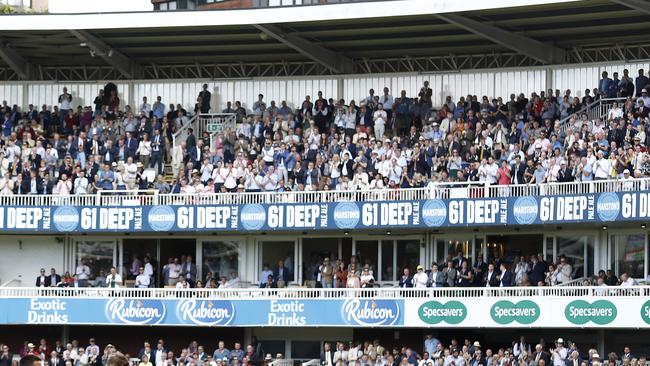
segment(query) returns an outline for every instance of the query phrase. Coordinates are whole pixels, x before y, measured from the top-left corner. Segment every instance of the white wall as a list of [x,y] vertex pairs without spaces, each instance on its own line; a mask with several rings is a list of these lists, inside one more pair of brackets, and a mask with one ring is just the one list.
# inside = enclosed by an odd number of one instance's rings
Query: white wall
[[34,286],[35,280],[39,273],[40,268],[45,268],[48,276],[52,267],[56,268],[59,274],[63,274],[64,252],[64,247],[63,240],[60,244],[54,236],[22,236],[18,237],[8,236],[2,236],[2,255],[0,255],[0,283],[5,283],[15,278],[20,278],[22,282],[18,284],[14,282],[10,286]]
[[[299,107],[305,96],[310,95],[314,100],[319,89],[326,98],[344,98],[346,102],[352,99],[358,101],[368,95],[368,90],[372,87],[379,96],[386,85],[393,96],[398,96],[401,90],[406,90],[409,96],[416,95],[425,80],[429,81],[434,93],[434,105],[441,105],[448,94],[456,101],[460,97],[469,94],[507,99],[511,93],[529,93],[550,89],[571,89],[573,95],[582,96],[586,87],[592,89],[597,86],[600,73],[605,70],[611,75],[616,70],[622,75],[622,69],[629,68],[631,76],[636,77],[638,68],[650,69],[649,63],[629,64],[584,65],[578,66],[571,65],[542,68],[483,70],[450,73],[420,74],[350,75],[336,77],[298,78],[259,78],[240,80],[208,81],[209,87],[213,94],[213,111],[221,111],[228,101],[240,100],[249,110],[259,94],[264,94],[267,103],[274,99],[278,106],[283,99],[293,108]],[[72,83],[18,83],[0,83],[0,100],[6,100],[11,104],[19,104],[24,108],[30,103],[39,106],[45,103],[50,106],[56,103],[63,86],[67,86],[74,98],[73,105],[91,105],[98,91],[106,82]],[[159,94],[166,105],[181,103],[187,110],[193,110],[195,100],[204,80],[190,80],[154,81],[148,80],[117,83],[122,104],[129,103],[134,108],[140,103],[143,96],[147,96],[151,104]]]
[[53,14],[58,13],[87,13],[128,12],[153,11],[153,5],[150,0],[112,0],[108,1],[104,0],[49,0],[48,8],[48,12]]

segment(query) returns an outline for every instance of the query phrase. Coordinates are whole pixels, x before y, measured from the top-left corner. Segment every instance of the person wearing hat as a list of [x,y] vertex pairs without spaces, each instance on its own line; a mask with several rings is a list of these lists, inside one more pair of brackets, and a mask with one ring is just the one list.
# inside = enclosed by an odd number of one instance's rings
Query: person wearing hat
[[424,288],[428,287],[429,282],[429,278],[427,274],[425,272],[422,265],[417,265],[416,270],[416,272],[413,276],[413,286],[416,288]]
[[544,361],[545,365],[550,365],[550,353],[546,352],[541,344],[536,344],[535,348],[535,352],[532,355],[531,360],[533,361],[533,365],[539,365],[540,361]]
[[568,354],[568,352],[564,345],[564,341],[563,338],[558,338],[555,343],[556,348],[551,348],[551,354],[553,366],[566,366],[566,362]]
[[646,106],[646,109],[650,104],[650,97],[648,94],[648,89],[645,88],[641,90],[641,96],[638,97],[636,101],[636,105],[637,109],[642,105]]

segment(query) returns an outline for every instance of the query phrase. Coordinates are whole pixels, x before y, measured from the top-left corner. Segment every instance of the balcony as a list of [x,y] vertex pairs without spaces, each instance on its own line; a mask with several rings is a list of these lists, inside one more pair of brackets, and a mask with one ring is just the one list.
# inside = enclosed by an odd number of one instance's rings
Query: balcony
[[152,191],[105,191],[95,195],[65,196],[45,195],[0,196],[0,228],[9,233],[90,232],[213,232],[255,232],[305,230],[370,230],[460,228],[496,225],[603,224],[611,222],[646,221],[650,216],[649,179],[628,179],[624,180],[500,186],[471,183],[443,183],[420,189],[349,191],[278,192],[206,194],[158,194]]
[[650,287],[569,287],[558,286],[537,288],[525,287],[501,288],[438,288],[416,289],[388,288],[356,289],[318,289],[296,288],[274,289],[105,289],[59,288],[0,288],[0,324],[31,324],[158,325],[179,326],[183,325],[248,327],[253,326],[406,327],[498,327],[573,328],[577,325],[586,328],[614,327],[619,328],[650,328]]

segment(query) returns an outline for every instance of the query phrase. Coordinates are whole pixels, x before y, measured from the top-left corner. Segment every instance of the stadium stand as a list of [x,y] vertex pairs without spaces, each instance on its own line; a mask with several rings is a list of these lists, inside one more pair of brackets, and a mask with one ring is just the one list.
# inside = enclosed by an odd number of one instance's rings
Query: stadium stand
[[[237,125],[226,129],[213,141],[208,133],[196,137],[190,128],[186,140],[174,145],[174,134],[186,124],[192,113],[178,105],[167,108],[160,97],[151,105],[146,98],[136,107],[127,106],[120,112],[117,90],[105,98],[102,90],[92,106],[71,106],[72,97],[64,86],[57,106],[43,105],[40,111],[32,105],[24,113],[18,106],[3,102],[3,136],[0,154],[2,174],[0,189],[1,195],[26,194],[82,195],[104,190],[155,190],[161,193],[274,192],[297,191],[358,191],[433,187],[436,183],[473,182],[495,185],[526,184],[639,178],[648,176],[647,136],[645,128],[648,122],[648,79],[642,69],[634,82],[625,69],[622,79],[610,79],[606,72],[591,95],[587,89],[581,101],[570,92],[541,91],[530,96],[512,94],[509,101],[469,95],[454,102],[450,95],[444,105],[433,107],[431,99],[432,91],[427,82],[415,96],[403,91],[395,98],[386,87],[379,96],[372,89],[359,102],[327,99],[320,92],[314,102],[307,95],[300,108],[292,109],[283,101],[278,107],[273,100],[268,106],[262,94],[247,112],[238,100],[222,112],[236,115]],[[600,98],[609,98],[607,117],[588,120],[582,110]],[[207,87],[198,94],[193,114],[210,112],[210,93]],[[173,171],[173,181],[164,180],[165,166]]]

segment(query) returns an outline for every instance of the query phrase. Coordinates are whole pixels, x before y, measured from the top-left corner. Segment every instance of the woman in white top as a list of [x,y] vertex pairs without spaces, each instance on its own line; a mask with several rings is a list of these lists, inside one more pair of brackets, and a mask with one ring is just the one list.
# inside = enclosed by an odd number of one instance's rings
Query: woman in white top
[[11,178],[11,176],[9,172],[5,172],[2,179],[0,181],[0,195],[4,196],[13,195],[14,182]]
[[330,175],[332,186],[336,186],[341,175],[339,168],[340,163],[340,159],[338,155],[334,154],[329,164]]
[[518,261],[515,268],[515,282],[516,284],[520,284],[522,282],[528,271],[528,264],[524,256],[521,256]]
[[224,182],[224,187],[230,191],[234,190],[237,186],[237,177],[236,175],[237,171],[233,168],[232,163],[228,162],[225,167],[222,167],[219,172],[219,175],[223,178]]
[[136,152],[139,156],[139,161],[142,162],[144,167],[148,169],[152,149],[151,142],[147,133],[143,134],[143,139],[140,143]]
[[62,173],[60,178],[57,184],[56,189],[57,194],[61,196],[69,196],[71,191],[72,191],[72,182],[68,179],[67,174],[63,173]]

